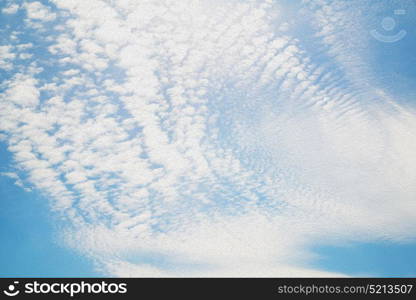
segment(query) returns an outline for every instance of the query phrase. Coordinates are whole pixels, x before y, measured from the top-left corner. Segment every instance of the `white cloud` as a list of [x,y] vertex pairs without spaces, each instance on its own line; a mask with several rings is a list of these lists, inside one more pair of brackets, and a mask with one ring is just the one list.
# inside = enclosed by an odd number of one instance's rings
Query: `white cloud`
[[2,13],[7,14],[15,14],[19,9],[19,5],[15,4],[12,4],[2,9]]
[[13,65],[12,64],[12,60],[17,56],[12,52],[12,48],[14,48],[10,45],[2,45],[4,46],[0,46],[0,69],[11,70]]
[[21,53],[20,55],[19,53],[19,58],[23,60],[29,59],[33,57],[33,55],[29,53]]
[[23,182],[23,181],[17,173],[13,172],[0,172],[0,176],[4,176],[10,178],[14,180],[14,184],[19,187],[26,191],[27,192],[31,192],[32,190],[26,186]]
[[20,74],[18,74],[15,79],[9,84],[9,88],[6,91],[3,97],[12,103],[26,107],[35,107],[39,102],[39,96],[40,94],[36,86],[37,80],[31,77]]
[[[68,18],[57,32],[52,31],[44,38],[55,43],[47,47],[51,54],[48,65],[58,65],[58,70],[45,80],[35,67],[25,68],[9,80],[2,101],[4,108],[0,113],[0,129],[6,132],[17,164],[27,172],[33,185],[47,192],[55,201],[52,207],[68,217],[67,242],[98,261],[109,273],[122,276],[334,276],[342,275],[302,267],[314,257],[308,250],[311,245],[340,239],[352,241],[382,239],[401,240],[414,237],[415,211],[412,197],[416,180],[414,166],[416,115],[414,111],[396,106],[386,95],[376,107],[365,106],[357,99],[355,74],[344,75],[345,57],[339,51],[331,69],[316,60],[314,50],[305,51],[302,39],[281,18],[285,12],[283,8],[266,1],[202,3],[198,1],[120,1],[111,5],[104,1],[54,1],[59,11],[67,10]],[[56,16],[38,2],[27,4],[29,18],[47,21]],[[336,40],[328,38],[332,27],[325,25],[318,35],[330,45]],[[313,17],[320,20],[330,12],[330,8],[312,10]],[[149,263],[146,259],[150,254],[161,258],[162,263]],[[345,17],[341,11],[334,16],[334,22]],[[275,33],[279,25],[288,27],[283,32]],[[348,78],[349,86],[339,84]]]
[[50,11],[50,8],[37,1],[33,2],[29,2],[24,4],[25,10],[26,8],[28,18],[32,20],[37,20],[45,22],[51,21],[55,20],[56,16],[56,14]]

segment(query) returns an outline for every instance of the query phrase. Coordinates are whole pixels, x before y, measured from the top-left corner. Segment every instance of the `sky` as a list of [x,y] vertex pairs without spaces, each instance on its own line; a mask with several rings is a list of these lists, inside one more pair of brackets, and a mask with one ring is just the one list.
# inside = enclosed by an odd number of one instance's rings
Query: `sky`
[[354,276],[397,277],[416,276],[416,155],[416,2],[379,0],[209,0],[142,0],[88,0],[13,1],[1,0],[0,8],[0,277],[73,277],[287,277]]

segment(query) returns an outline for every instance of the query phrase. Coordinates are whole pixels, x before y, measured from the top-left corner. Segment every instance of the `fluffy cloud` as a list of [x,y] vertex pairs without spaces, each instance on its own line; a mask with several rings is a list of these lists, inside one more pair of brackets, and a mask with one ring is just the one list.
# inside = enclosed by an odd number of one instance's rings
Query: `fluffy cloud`
[[37,80],[32,77],[27,76],[23,76],[18,75],[14,79],[9,85],[4,96],[10,102],[20,106],[29,107],[35,107],[39,102],[39,98],[40,94],[38,89],[36,86]]
[[7,14],[15,14],[19,9],[19,5],[15,4],[12,4],[2,9],[2,13]]
[[48,6],[46,6],[41,3],[37,1],[33,2],[31,2],[25,3],[24,8],[26,9],[28,18],[32,20],[35,20],[45,22],[52,21],[56,18],[56,14],[51,12]]
[[10,45],[2,45],[4,46],[0,46],[0,69],[8,70],[12,69],[12,65],[13,66],[11,62],[15,57],[16,56],[12,51],[12,46]]

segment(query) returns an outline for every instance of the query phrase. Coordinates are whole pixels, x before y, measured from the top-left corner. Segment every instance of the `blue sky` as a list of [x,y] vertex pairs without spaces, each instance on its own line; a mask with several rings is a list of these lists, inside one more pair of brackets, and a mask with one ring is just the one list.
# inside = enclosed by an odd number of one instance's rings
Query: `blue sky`
[[416,55],[416,5],[409,1],[275,1],[271,0],[223,1],[157,1],[54,0],[50,1],[2,1],[0,9],[0,238],[0,276],[286,276],[416,276],[416,222],[416,115],[415,105]]

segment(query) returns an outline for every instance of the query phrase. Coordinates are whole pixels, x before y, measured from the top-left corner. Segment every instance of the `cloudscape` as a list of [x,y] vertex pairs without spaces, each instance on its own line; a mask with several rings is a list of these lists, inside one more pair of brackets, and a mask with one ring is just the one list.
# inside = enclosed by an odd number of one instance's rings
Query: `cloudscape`
[[[12,185],[26,195],[37,195],[47,207],[47,217],[54,221],[53,242],[93,264],[91,268],[101,276],[208,276],[330,276],[379,275],[376,270],[346,270],[318,263],[323,259],[317,248],[359,245],[415,245],[416,230],[416,1],[270,0],[88,0],[8,1],[1,2],[0,59],[0,137],[2,145],[1,176],[6,181],[0,194],[4,200]],[[414,267],[404,275],[416,275],[414,255],[406,263]],[[14,232],[2,231],[1,239],[5,240]]]

